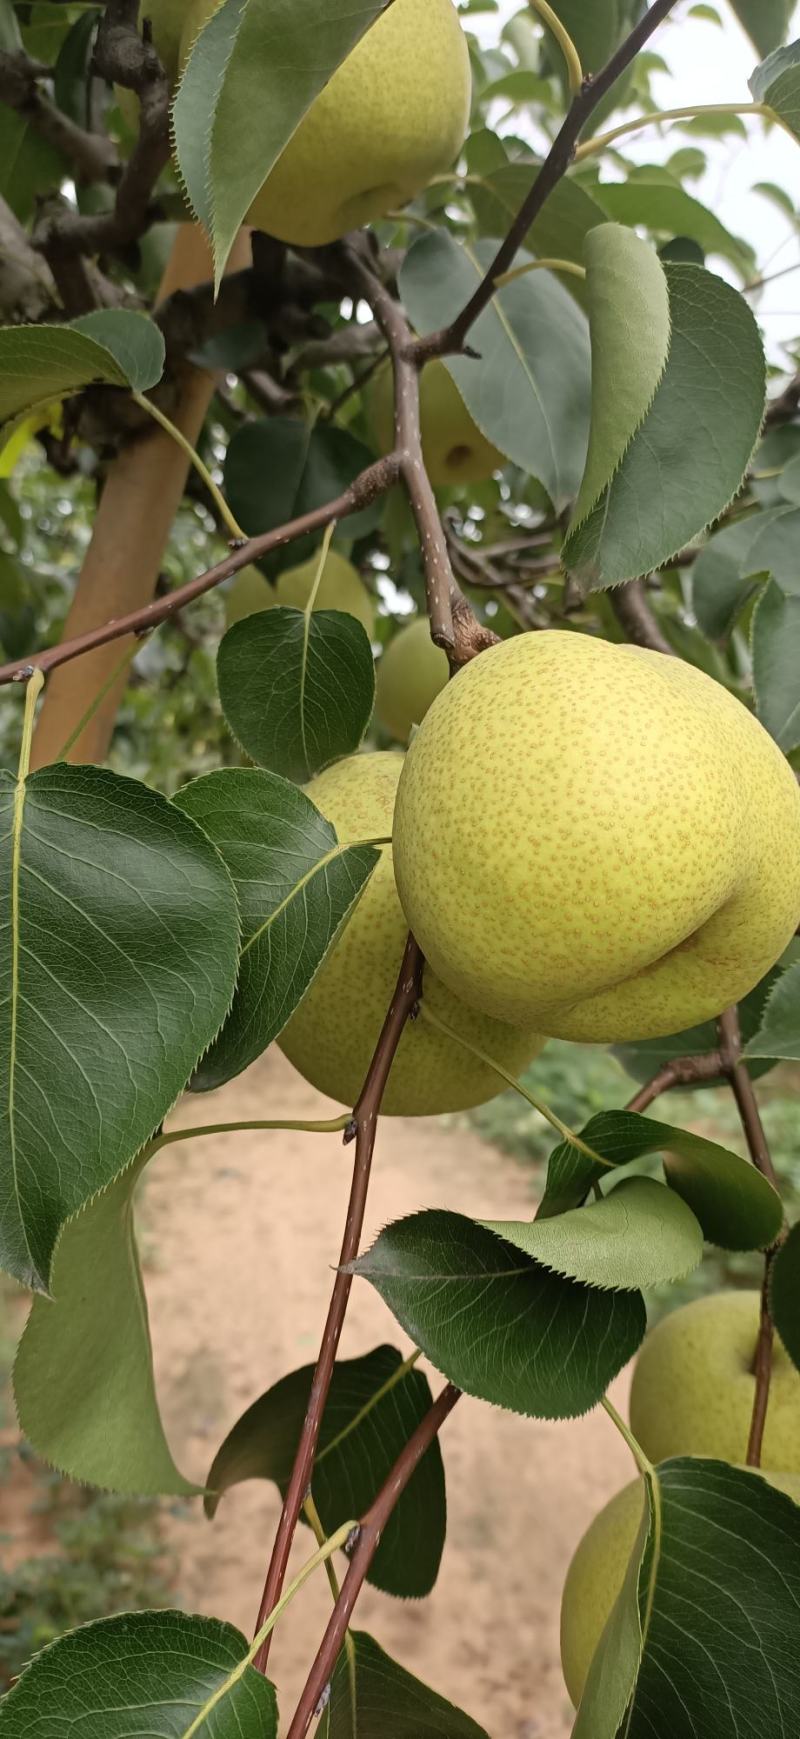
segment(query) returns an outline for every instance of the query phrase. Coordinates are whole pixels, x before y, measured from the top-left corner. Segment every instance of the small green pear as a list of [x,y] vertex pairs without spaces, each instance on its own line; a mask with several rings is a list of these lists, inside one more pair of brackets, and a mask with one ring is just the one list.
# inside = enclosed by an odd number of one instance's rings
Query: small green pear
[[[565,1683],[574,1707],[579,1706],[591,1664],[612,1609],[621,1591],[644,1511],[646,1499],[643,1479],[638,1478],[618,1492],[593,1520],[577,1547],[566,1576],[561,1607],[561,1657]],[[800,1473],[761,1470],[752,1472],[800,1504]]]
[[[352,914],[278,1042],[287,1057],[312,1085],[344,1106],[353,1106],[364,1080],[394,989],[407,933],[394,882],[391,845],[386,845]],[[381,1110],[390,1115],[421,1115],[460,1110],[488,1100],[504,1089],[503,1080],[466,1050],[419,1019],[406,1027],[391,1070]],[[335,827],[340,843],[389,838],[402,757],[397,752],[371,752],[343,760],[317,776],[306,789],[310,798]],[[485,1019],[462,1007],[426,970],[423,995],[436,1014],[516,1075],[542,1047],[537,1035]]]
[[420,723],[436,696],[449,680],[449,667],[446,653],[432,642],[428,620],[420,618],[403,627],[390,641],[377,665],[375,710],[381,725],[400,743],[407,743],[413,726]]
[[724,687],[682,659],[577,633],[551,630],[505,640],[477,657],[437,696],[410,745],[399,787],[393,834],[397,883],[406,918],[433,970],[461,1000],[492,1017],[570,1040],[607,1043],[675,1033],[715,1016],[752,990],[780,956],[800,922],[800,791],[786,759],[753,714]]
[[[455,383],[443,361],[437,359],[425,367],[420,379],[420,419],[424,462],[431,482],[436,487],[478,482],[486,479],[507,463],[506,457],[496,449],[475,424]],[[367,413],[375,442],[382,454],[391,451],[394,444],[394,394],[392,372],[388,363],[383,363],[375,372],[366,390]]]
[[[279,606],[304,610],[317,577],[318,559],[315,555],[310,561],[282,573],[274,585],[265,579],[256,567],[249,565],[239,572],[225,594],[225,607],[228,626],[257,611]],[[369,594],[353,564],[332,548],[328,553],[314,603],[314,610],[333,610],[354,615],[371,638],[374,628],[374,607]]]
[[[471,101],[471,75],[467,44],[452,0],[395,0],[363,36],[309,108],[249,209],[248,222],[295,247],[327,244],[414,198],[434,176],[450,169],[466,137]],[[194,0],[187,14],[180,56],[184,62],[200,29],[215,10],[218,0]],[[258,127],[257,111],[247,116],[248,127]]]
[[[760,1318],[759,1292],[730,1290],[693,1301],[664,1317],[647,1337],[635,1365],[630,1401],[631,1429],[653,1462],[684,1454],[706,1455],[732,1461],[745,1461],[755,1392],[754,1362]],[[776,1336],[763,1448],[764,1464],[800,1473],[800,1374]]]

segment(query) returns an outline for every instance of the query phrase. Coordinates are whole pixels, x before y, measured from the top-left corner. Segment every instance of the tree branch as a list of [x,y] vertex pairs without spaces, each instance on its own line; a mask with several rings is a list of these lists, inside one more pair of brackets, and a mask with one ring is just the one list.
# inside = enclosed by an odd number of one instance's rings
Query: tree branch
[[641,1114],[664,1092],[680,1086],[692,1086],[717,1079],[724,1071],[720,1052],[716,1051],[708,1054],[675,1058],[664,1064],[649,1081],[642,1086],[625,1107],[626,1111]]
[[[256,1627],[259,1631],[280,1597],[293,1539],[311,1478],[316,1450],[352,1284],[352,1274],[345,1270],[357,1257],[363,1226],[379,1112],[391,1066],[405,1027],[421,995],[423,959],[415,940],[409,935],[393,997],[345,1140],[356,1139],[353,1178],[340,1259],[305,1417],[273,1547]],[[270,1643],[267,1637],[253,1664],[262,1672],[266,1672]]]
[[460,1390],[448,1384],[408,1441],[379,1494],[361,1522],[347,1573],[287,1735],[287,1739],[304,1739],[331,1678],[355,1605],[387,1523],[417,1467],[460,1398]]
[[632,643],[669,656],[674,656],[673,649],[662,632],[649,606],[642,580],[632,580],[608,589],[608,597],[612,610]]
[[38,82],[42,74],[42,67],[21,51],[13,53],[0,49],[0,99],[23,117],[40,137],[57,150],[70,162],[82,183],[86,185],[106,180],[118,163],[116,148],[106,135],[90,132],[79,126],[40,91]]
[[0,318],[7,320],[13,319],[28,323],[36,323],[46,317],[58,304],[57,292],[50,271],[39,253],[32,247],[24,230],[5,200],[0,197]]
[[510,267],[532,224],[544,206],[550,194],[569,169],[581,133],[591,114],[672,9],[676,0],[654,0],[652,5],[601,71],[585,80],[581,89],[574,99],[563,124],[521,208],[481,282],[465,307],[449,326],[415,342],[415,354],[418,365],[434,357],[461,351],[470,328],[491,300],[498,280]]

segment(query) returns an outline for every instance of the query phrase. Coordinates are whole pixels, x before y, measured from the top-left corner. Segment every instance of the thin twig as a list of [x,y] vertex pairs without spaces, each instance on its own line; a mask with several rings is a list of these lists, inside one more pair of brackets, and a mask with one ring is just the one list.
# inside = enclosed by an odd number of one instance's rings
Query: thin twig
[[632,643],[673,657],[673,649],[662,632],[648,604],[642,580],[632,580],[609,589],[608,596],[612,610]]
[[382,1489],[360,1524],[348,1571],[287,1735],[287,1739],[304,1739],[332,1675],[355,1605],[387,1523],[417,1467],[460,1398],[460,1390],[448,1384],[406,1444]]
[[719,1050],[708,1054],[680,1057],[665,1063],[648,1082],[642,1086],[625,1107],[626,1111],[641,1114],[664,1092],[680,1086],[693,1086],[716,1079],[724,1072]]
[[[340,1258],[307,1409],[273,1547],[257,1622],[259,1630],[280,1597],[294,1535],[310,1483],[316,1450],[352,1284],[352,1275],[344,1270],[357,1257],[363,1226],[379,1111],[394,1056],[408,1020],[419,999],[422,985],[423,958],[413,938],[409,936],[395,990],[359,1100],[345,1138],[352,1132],[356,1143],[352,1186]],[[262,1672],[266,1672],[269,1650],[268,1638],[253,1663]]]
[[38,89],[43,68],[21,51],[11,53],[0,48],[0,100],[18,112],[38,135],[67,159],[84,185],[105,181],[119,163],[116,148],[105,134],[90,132],[78,125]]

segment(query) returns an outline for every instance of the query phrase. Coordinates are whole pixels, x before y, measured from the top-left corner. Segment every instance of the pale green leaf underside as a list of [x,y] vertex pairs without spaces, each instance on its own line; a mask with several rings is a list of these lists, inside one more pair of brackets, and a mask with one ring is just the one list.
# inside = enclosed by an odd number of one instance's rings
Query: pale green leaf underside
[[655,250],[631,230],[611,222],[594,228],[587,236],[585,249],[592,358],[592,411],[587,463],[573,513],[572,527],[581,524],[610,483],[632,439],[649,410],[666,365],[670,339],[669,297],[664,269]]
[[768,999],[758,1032],[744,1048],[747,1056],[800,1060],[800,963],[791,966],[778,980]]
[[756,69],[749,82],[755,101],[768,104],[796,137],[800,139],[800,40],[776,49]]
[[694,1214],[681,1198],[655,1180],[640,1178],[624,1181],[602,1199],[555,1217],[528,1222],[481,1222],[490,1230],[556,1272],[598,1287],[636,1290],[679,1279],[692,1271],[702,1259],[703,1232]]

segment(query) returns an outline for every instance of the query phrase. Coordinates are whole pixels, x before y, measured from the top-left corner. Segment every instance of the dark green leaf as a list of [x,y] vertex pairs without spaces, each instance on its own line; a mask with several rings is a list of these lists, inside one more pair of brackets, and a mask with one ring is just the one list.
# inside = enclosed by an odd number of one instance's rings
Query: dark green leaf
[[302,783],[333,761],[358,749],[373,710],[375,679],[371,646],[363,627],[353,616],[337,611],[304,611],[273,607],[238,622],[225,635],[219,649],[217,669],[220,698],[227,722],[248,755],[262,766]]
[[770,1294],[771,1313],[786,1350],[796,1366],[800,1371],[800,1224],[795,1224],[773,1262],[771,1271]]
[[763,1012],[759,1028],[746,1045],[745,1054],[749,1057],[768,1056],[775,1059],[800,1059],[800,963],[792,965],[775,981]]
[[764,531],[765,521],[786,510],[779,508],[764,514],[754,514],[735,524],[725,527],[710,538],[696,560],[692,572],[692,599],[698,622],[704,633],[714,639],[724,639],[731,630],[739,613],[752,593],[757,569],[750,560],[751,550]]
[[0,329],[0,422],[14,418],[47,401],[61,398],[94,381],[142,390],[159,379],[163,368],[164,342],[160,331],[147,316],[128,310],[104,310],[85,316],[70,326],[19,326]]
[[38,771],[26,782],[24,804],[15,818],[15,780],[0,774],[4,924],[0,929],[2,999],[0,1037],[2,1132],[0,1136],[0,1261],[22,1282],[46,1289],[55,1241],[62,1223],[119,1173],[158,1126],[221,1024],[230,1004],[237,966],[238,922],[234,890],[220,857],[195,824],[153,790],[99,768],[59,765]]
[[[312,1493],[325,1530],[329,1537],[346,1522],[367,1512],[411,1435],[430,1409],[432,1397],[427,1377],[403,1363],[400,1352],[383,1345],[365,1356],[336,1364],[314,1465]],[[242,1415],[224,1441],[209,1471],[206,1512],[213,1517],[222,1493],[244,1480],[259,1478],[275,1481],[284,1496],[291,1472],[309,1397],[315,1366],[310,1364],[279,1381]],[[445,1540],[446,1510],[444,1471],[438,1438],[422,1459],[385,1528],[368,1579],[386,1593],[405,1598],[421,1598],[430,1592],[436,1581]]]
[[616,1111],[597,1113],[586,1126],[579,1138],[599,1158],[595,1162],[582,1148],[563,1141],[550,1155],[545,1192],[538,1213],[544,1219],[579,1205],[589,1188],[611,1168],[625,1165],[645,1155],[662,1153],[667,1183],[680,1194],[699,1220],[707,1240],[724,1248],[748,1250],[767,1247],[778,1233],[783,1217],[780,1199],[769,1183],[739,1156],[705,1138],[633,1113]]
[[705,253],[713,253],[726,259],[744,276],[752,275],[755,259],[754,251],[747,242],[731,234],[711,211],[676,182],[663,179],[641,167],[625,181],[617,183],[599,183],[594,190],[594,197],[612,219],[624,224],[645,226],[652,233],[686,236],[699,244]]
[[784,42],[789,29],[793,8],[793,0],[730,0],[733,10],[744,28],[748,33],[757,51],[765,56]]
[[[583,467],[588,433],[590,374],[588,332],[584,318],[561,283],[552,274],[537,271],[515,280],[499,291],[471,329],[470,341],[480,358],[444,358],[475,423],[486,437],[520,467],[540,481],[559,508],[575,493]],[[473,293],[496,250],[487,242],[468,248],[443,231],[424,236],[411,247],[400,273],[401,292],[412,323],[420,333],[428,333],[453,318]]]
[[[326,504],[342,492],[372,460],[372,453],[348,431],[328,425],[314,426],[295,418],[276,417],[247,424],[235,433],[228,447],[225,463],[225,492],[236,518],[250,536],[259,535]],[[311,558],[318,546],[318,533],[295,541],[260,564],[270,578]],[[372,508],[341,521],[341,537],[350,541],[375,525],[377,512]]]
[[613,479],[588,518],[572,532],[564,549],[564,560],[569,569],[592,586],[605,587],[658,568],[717,517],[739,488],[758,438],[764,402],[765,378],[763,350],[755,320],[743,298],[729,285],[700,268],[670,264],[665,267],[669,287],[672,334],[667,366],[650,410]]
[[54,73],[54,96],[57,104],[78,126],[85,127],[89,124],[87,78],[98,17],[97,8],[90,6],[77,16],[59,50]]
[[0,104],[0,197],[4,198],[20,221],[27,222],[33,214],[38,196],[53,191],[69,173],[69,166],[60,153],[38,134],[30,122],[24,115],[4,104]]
[[371,1249],[350,1270],[369,1279],[409,1335],[451,1382],[470,1394],[516,1412],[539,1417],[562,1418],[581,1414],[596,1404],[615,1375],[638,1348],[644,1333],[645,1313],[640,1293],[601,1291],[553,1274],[498,1236],[461,1214],[435,1210],[417,1213],[386,1228]]
[[319,1739],[383,1739],[488,1739],[488,1734],[467,1716],[403,1669],[367,1633],[350,1631],[333,1674],[330,1700],[318,1729]]
[[72,1479],[119,1492],[143,1495],[191,1493],[199,1489],[180,1476],[167,1445],[156,1397],[146,1303],[134,1234],[133,1197],[147,1154],[65,1225],[54,1255],[52,1274],[53,1299],[35,1298],[14,1366],[14,1392],[20,1427],[37,1455]]
[[0,609],[4,612],[16,612],[26,602],[27,592],[25,571],[20,562],[0,550]]
[[[709,1021],[667,1037],[637,1041],[613,1047],[614,1053],[628,1073],[636,1080],[643,1083],[649,1081],[664,1063],[677,1058],[710,1054],[718,1049],[718,1037],[715,1022]],[[742,1038],[745,1045],[759,1030],[764,1010],[769,994],[781,975],[779,966],[772,969],[738,1006]],[[757,1078],[774,1066],[776,1059],[753,1059],[747,1064],[753,1078]],[[723,1085],[724,1077],[720,1075],[701,1084],[705,1087]]]
[[69,1739],[185,1739],[199,1721],[205,1739],[277,1739],[277,1708],[274,1687],[250,1666],[240,1677],[238,1670],[249,1649],[245,1638],[233,1627],[216,1619],[189,1616],[177,1610],[126,1614],[87,1625],[64,1636],[38,1654],[0,1706],[0,1732],[5,1739]]
[[[596,72],[602,68],[617,45],[623,21],[623,15],[620,0],[551,0],[552,9],[565,26],[576,46],[586,72]],[[554,48],[554,54],[561,52]]]
[[638,1290],[683,1277],[699,1265],[703,1252],[703,1233],[698,1221],[680,1197],[660,1183],[643,1177],[624,1181],[601,1199],[553,1217],[543,1217],[531,1222],[481,1222],[486,1228],[551,1270],[593,1286],[623,1290]]
[[82,332],[109,351],[115,359],[127,382],[135,391],[144,392],[159,381],[163,372],[165,353],[165,343],[160,328],[147,316],[132,310],[118,309],[103,309],[80,317],[71,323],[70,330]]
[[755,101],[769,105],[795,137],[800,138],[800,41],[796,41],[784,47],[778,47],[757,67],[749,82]]
[[753,616],[752,637],[753,678],[758,718],[786,754],[800,746],[800,596],[787,597],[774,581],[770,581],[759,599]]
[[747,559],[752,573],[769,573],[786,596],[800,596],[800,563],[798,559],[798,547],[800,540],[800,507],[789,507],[754,518],[756,530]]
[[[567,259],[583,264],[585,238],[595,226],[605,221],[605,211],[579,181],[566,175],[555,187],[524,239],[524,246],[537,256]],[[483,175],[480,184],[471,184],[469,191],[481,232],[490,236],[504,237],[536,178],[540,165],[537,159],[522,162],[502,163]],[[563,285],[580,303],[585,303],[585,288],[582,278],[564,276]]]
[[3,525],[13,546],[17,548],[21,542],[24,534],[24,522],[16,501],[8,485],[5,481],[0,480],[0,521]]

